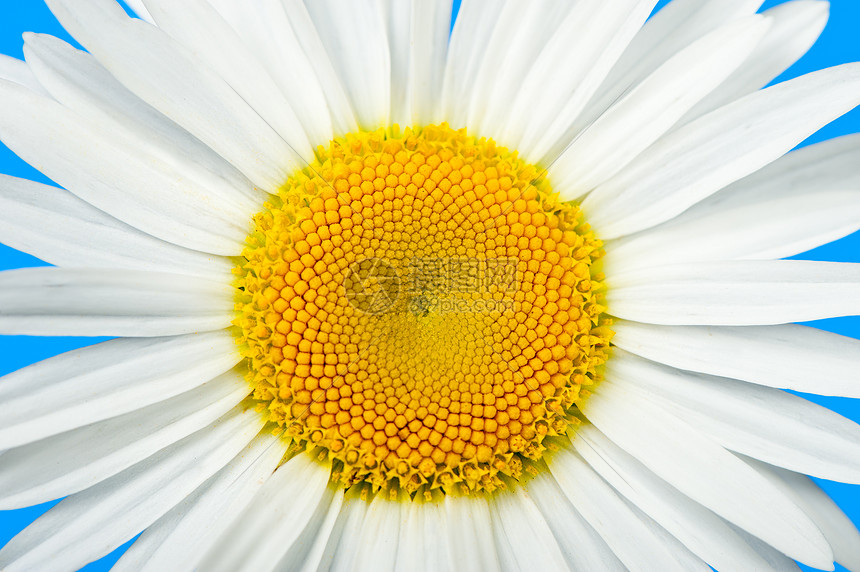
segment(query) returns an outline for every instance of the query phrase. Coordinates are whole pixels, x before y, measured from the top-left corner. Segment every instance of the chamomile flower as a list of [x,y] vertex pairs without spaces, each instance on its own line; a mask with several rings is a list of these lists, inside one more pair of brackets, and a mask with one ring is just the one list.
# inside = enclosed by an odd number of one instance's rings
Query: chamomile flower
[[0,333],[20,335],[110,336],[115,339],[48,359],[0,378],[0,510],[64,499],[0,550],[2,570],[76,570],[142,533],[118,563],[117,570],[710,570],[782,570],[801,563],[832,570],[834,561],[860,570],[860,533],[808,476],[860,484],[860,425],[783,390],[860,398],[860,342],[794,323],[860,313],[860,265],[782,259],[860,230],[859,138],[854,135],[789,152],[817,130],[860,104],[860,64],[829,68],[761,90],[812,46],[827,19],[827,1],[794,0],[757,15],[758,1],[676,0],[649,19],[657,0],[464,1],[451,33],[452,2],[413,0],[140,0],[128,3],[141,18],[131,18],[115,0],[46,0],[51,10],[87,52],[50,36],[27,34],[24,61],[0,59],[0,140],[60,186],[0,177],[0,240],[57,266],[0,272]]

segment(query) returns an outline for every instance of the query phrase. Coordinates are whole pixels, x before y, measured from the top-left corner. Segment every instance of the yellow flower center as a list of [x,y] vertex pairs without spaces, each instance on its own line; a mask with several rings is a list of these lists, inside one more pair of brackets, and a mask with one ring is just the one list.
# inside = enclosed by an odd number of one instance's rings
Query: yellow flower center
[[347,486],[364,482],[373,486],[428,493],[457,486],[490,492],[521,476],[524,464],[538,460],[546,449],[545,438],[566,433],[577,422],[576,404],[596,380],[611,338],[600,302],[602,277],[593,269],[602,249],[573,204],[560,201],[536,168],[488,139],[478,139],[444,125],[402,130],[398,128],[350,134],[318,149],[316,162],[290,179],[255,218],[255,228],[238,269],[238,337],[259,408],[301,448],[332,461],[333,477]]

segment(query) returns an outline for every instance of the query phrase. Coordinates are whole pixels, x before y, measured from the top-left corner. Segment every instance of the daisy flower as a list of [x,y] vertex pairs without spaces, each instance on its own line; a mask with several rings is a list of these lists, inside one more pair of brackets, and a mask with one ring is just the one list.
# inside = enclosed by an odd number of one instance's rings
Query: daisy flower
[[761,0],[675,0],[649,19],[657,0],[463,1],[453,29],[451,0],[134,0],[132,18],[113,0],[46,0],[53,13],[86,52],[48,35],[26,34],[23,60],[0,59],[0,140],[58,186],[0,177],[1,241],[56,265],[0,273],[0,333],[13,335],[105,336],[113,339],[29,365],[0,379],[0,510],[62,500],[0,549],[2,570],[77,570],[141,534],[115,566],[117,570],[704,570],[791,570],[795,561],[818,568],[860,568],[860,533],[808,476],[860,484],[860,425],[785,390],[860,398],[860,342],[795,323],[860,313],[860,265],[784,259],[860,229],[859,138],[853,135],[789,152],[816,131],[860,104],[860,64],[839,65],[762,89],[811,47],[828,19],[827,1],[795,0],[758,14]]

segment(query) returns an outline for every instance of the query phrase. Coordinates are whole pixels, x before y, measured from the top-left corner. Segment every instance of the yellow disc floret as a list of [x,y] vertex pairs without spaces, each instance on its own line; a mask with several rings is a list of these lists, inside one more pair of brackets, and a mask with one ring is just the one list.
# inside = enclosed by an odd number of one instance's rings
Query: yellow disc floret
[[348,486],[362,482],[406,490],[444,491],[456,485],[487,492],[504,485],[505,475],[518,479],[524,463],[541,458],[547,437],[564,434],[576,419],[576,403],[596,380],[611,338],[600,301],[602,284],[593,264],[602,255],[601,245],[581,219],[577,206],[559,200],[537,169],[488,139],[477,139],[443,125],[401,131],[397,128],[352,134],[319,148],[316,162],[290,179],[257,216],[238,274],[237,327],[256,401],[270,421],[281,426],[297,445],[333,461],[333,476]]

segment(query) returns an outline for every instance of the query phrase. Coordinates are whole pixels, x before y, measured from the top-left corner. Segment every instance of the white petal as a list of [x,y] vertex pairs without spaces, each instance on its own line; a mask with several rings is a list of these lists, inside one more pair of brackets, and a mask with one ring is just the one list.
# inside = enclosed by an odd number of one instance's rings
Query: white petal
[[391,123],[397,123],[402,126],[435,124],[443,121],[439,105],[447,52],[452,13],[452,0],[431,1],[419,0],[384,0],[391,65]]
[[125,3],[142,19],[151,23],[154,23],[153,19],[144,5],[144,0],[125,0]]
[[240,402],[250,392],[250,388],[244,380],[234,375],[227,375],[215,379],[201,386],[174,398],[119,417],[93,424],[5,452],[0,469],[0,510],[10,510],[43,503],[81,491],[116,474],[210,424]]
[[453,0],[413,0],[411,23],[410,61],[411,125],[423,125],[439,123],[443,119],[439,105],[450,33],[453,4]]
[[373,130],[387,125],[389,121],[391,93],[391,62],[387,42],[385,20],[380,3],[373,0],[354,0],[345,4],[334,0],[314,0],[305,4],[334,67],[352,103],[358,122],[362,129]]
[[9,572],[46,569],[56,562],[57,555],[62,553],[62,565],[68,569],[76,569],[110,552],[156,521],[185,498],[238,454],[254,437],[263,425],[261,418],[253,412],[244,413],[238,408],[210,426],[88,490],[66,498],[33,523],[0,550],[0,565]]
[[195,137],[146,103],[122,85],[90,54],[49,35],[26,33],[24,53],[31,68],[54,99],[86,118],[91,126],[107,131],[116,131],[133,141],[133,145],[180,170],[215,195],[231,202],[250,201],[254,205],[261,205],[267,194],[257,188],[234,167]]
[[613,323],[613,344],[650,360],[681,369],[741,380],[762,385],[821,395],[860,398],[860,375],[857,371],[857,365],[860,361],[860,340],[798,325],[752,327],[657,326],[619,320]]
[[712,512],[683,494],[661,479],[609,440],[592,425],[587,424],[578,428],[572,445],[591,467],[631,503],[653,519],[704,561],[722,572],[766,569],[765,564],[758,556],[724,521]]
[[645,21],[656,3],[652,0],[625,0],[617,2],[603,2],[599,0],[585,0],[574,5],[567,18],[535,62],[530,62],[530,70],[512,107],[511,118],[522,118],[526,121],[520,124],[516,132],[523,134],[514,138],[520,149],[529,149],[526,157],[533,162],[552,163],[572,139],[570,129],[573,124]]
[[860,569],[860,533],[856,527],[831,498],[807,476],[776,467],[751,459],[743,459],[768,479],[801,507],[812,519],[822,531],[833,549],[835,560],[851,571]]
[[58,266],[71,267],[109,268],[187,274],[228,282],[232,280],[231,269],[234,265],[228,258],[189,250],[157,239],[125,224],[62,189],[0,174],[0,242]]
[[585,199],[582,206],[589,222],[603,239],[613,238],[655,226],[670,219],[724,187],[752,173],[777,159],[820,128],[854,108],[860,101],[860,65],[848,64],[811,73],[752,94],[702,117],[658,141],[617,175],[599,186]]
[[608,572],[627,570],[608,545],[573,507],[554,478],[547,472],[540,472],[538,475],[527,481],[524,485],[547,521],[571,570],[597,570]]
[[525,570],[534,567],[544,570],[565,570],[566,560],[546,520],[529,495],[525,490],[518,488],[511,491],[505,491],[494,496],[490,502],[490,509],[494,529],[498,529],[497,540],[504,535],[515,561],[503,564],[506,569]]
[[[168,0],[146,0],[146,4],[158,27],[194,53],[236,91],[255,112],[286,141],[307,144],[308,139],[295,111],[256,56],[246,45],[235,31],[206,0],[188,0],[178,3]],[[318,142],[324,142],[331,138],[330,124],[327,133],[325,127],[313,134]]]
[[534,61],[528,61],[525,78],[514,102],[510,104],[511,138],[518,149],[529,150],[525,156],[531,162],[551,163],[571,141],[570,128],[647,18],[656,3],[654,0],[624,0],[613,2],[604,2],[600,0],[585,0],[575,3],[542,52]]
[[355,540],[356,548],[350,559],[350,566],[357,570],[373,570],[383,572],[394,570],[398,548],[401,522],[405,517],[404,512],[409,509],[408,501],[404,498],[406,494],[401,492],[398,499],[390,500],[384,490],[380,491],[369,504],[360,530],[354,532],[357,536]]
[[335,485],[329,486],[330,467],[318,462],[308,454],[301,453],[284,464],[266,481],[241,514],[237,516],[208,553],[199,566],[200,570],[249,571],[259,571],[274,570],[279,561],[293,546],[308,526],[312,525],[323,516],[335,493]]
[[410,76],[411,68],[412,16],[415,2],[408,0],[382,0],[387,30],[388,44],[391,63],[391,104],[390,123],[405,126],[411,125],[412,105]]
[[795,504],[737,458],[691,426],[678,419],[666,410],[605,379],[597,391],[581,406],[581,410],[594,425],[621,448],[636,458],[657,475],[694,500],[797,560],[815,567],[827,567],[832,560],[830,548],[818,529]]
[[131,412],[168,399],[199,386],[232,368],[242,358],[232,337],[227,331],[167,338],[118,339],[63,354],[29,366],[0,378],[0,402],[4,411],[0,424],[0,449],[26,444],[76,428]]
[[492,35],[506,3],[493,0],[462,0],[460,8],[451,35],[445,67],[441,100],[442,115],[453,127],[458,128],[465,126],[469,107],[475,87],[477,75],[486,53]]
[[571,9],[571,3],[546,0],[537,0],[529,2],[505,2],[486,47],[482,51],[482,60],[477,69],[468,109],[466,125],[473,133],[486,134],[507,145],[523,148],[505,134],[506,119],[513,99],[524,84],[526,75],[549,38],[553,36]]
[[612,315],[629,320],[668,325],[772,325],[860,314],[860,264],[788,260],[784,261],[747,261],[691,263],[632,270],[613,276],[607,296],[607,305]]
[[818,39],[827,22],[829,13],[829,2],[818,0],[799,0],[789,2],[773,7],[763,13],[773,24],[767,35],[749,59],[729,79],[688,114],[681,123],[685,123],[729,103],[734,100],[764,87],[802,57]]
[[54,101],[12,84],[0,81],[0,97],[5,103],[0,109],[0,137],[10,149],[58,183],[97,208],[149,234],[185,247],[217,254],[234,255],[241,253],[244,239],[251,230],[251,217],[259,207],[249,200],[238,202],[216,195],[182,173],[182,169],[163,161],[120,133],[93,127],[86,117],[78,115]]
[[300,569],[309,572],[318,570],[328,541],[335,524],[344,500],[344,490],[337,485],[329,485],[333,490],[333,495],[329,495],[317,508],[307,525],[286,553],[275,566],[274,570],[295,570]]
[[641,395],[660,404],[726,448],[792,470],[830,480],[860,484],[860,425],[826,408],[786,392],[739,381],[685,372],[644,360],[617,349],[607,366],[607,377],[624,390]]
[[275,190],[285,181],[290,172],[304,165],[314,157],[304,133],[294,133],[290,141],[284,141],[229,85],[192,53],[157,28],[142,21],[128,18],[119,6],[108,0],[48,0],[48,5],[61,24],[121,82],[134,93],[193,134],[234,165],[256,184],[267,190]]
[[608,242],[604,265],[606,274],[611,275],[619,270],[642,266],[710,260],[747,259],[776,259],[795,255],[848,235],[860,228],[860,171],[857,167],[857,156],[860,151],[860,135],[849,135],[794,151],[754,174],[739,181],[699,203],[677,217],[656,227]]
[[97,269],[65,269],[49,267],[12,270],[0,273],[0,332],[13,335],[137,336],[142,337],[175,335],[227,328],[233,319],[231,288],[225,284],[203,278],[184,275],[125,270],[121,272]]
[[660,540],[673,555],[674,558],[680,563],[683,570],[690,571],[697,570],[701,572],[712,572],[712,568],[700,558],[694,554],[676,538],[644,513],[639,508],[629,501],[625,499],[626,503],[634,514],[638,516],[645,526],[650,530],[652,534]]
[[352,562],[357,552],[360,548],[359,541],[361,530],[369,504],[366,487],[353,487],[346,492],[340,513],[330,534],[317,572],[352,570]]
[[404,508],[404,517],[401,523],[397,551],[397,558],[394,569],[421,572],[432,572],[444,569],[450,561],[447,536],[444,534],[448,526],[442,502],[438,500],[424,502],[419,498],[407,501],[408,506]]
[[755,14],[764,0],[673,0],[647,21],[631,42],[576,122],[575,132],[589,125],[625,93],[686,47],[720,27],[734,20]]
[[[218,0],[210,2],[242,38],[253,54],[262,63],[285,97],[303,125],[310,142],[314,145],[329,141],[333,135],[332,114],[340,121],[347,121],[356,128],[352,111],[341,88],[332,93],[325,93],[318,77],[320,64],[312,62],[306,55],[293,28],[304,26],[313,28],[305,11],[303,23],[294,17],[289,19],[285,4],[280,0],[257,0],[252,10],[237,2]],[[326,62],[330,72],[331,65]]]
[[[742,537],[752,549],[758,553],[761,558],[765,560],[770,568],[779,572],[800,572],[800,568],[795,561],[791,559],[756,537],[736,527],[729,525],[734,528],[738,535]],[[831,565],[830,569],[833,569]]]
[[[358,123],[353,108],[337,70],[328,55],[325,47],[306,7],[302,0],[274,0],[281,2],[287,13],[287,18],[297,39],[320,83],[321,89],[328,104],[334,125],[336,135],[341,135],[358,130]],[[209,0],[219,6],[232,0]],[[276,33],[281,34],[280,30],[276,27]]]
[[194,570],[208,551],[214,545],[222,533],[246,506],[275,470],[282,459],[285,448],[279,437],[263,431],[226,466],[146,530],[120,559],[112,571],[133,571]]
[[564,449],[553,455],[550,467],[551,471],[564,493],[578,511],[599,534],[629,570],[646,572],[656,570],[685,570],[672,552],[611,488],[594,471],[577,453]]
[[460,496],[447,494],[443,501],[444,519],[449,547],[449,569],[454,570],[479,570],[483,567],[489,570],[495,570],[500,568],[492,530],[491,517],[487,500],[480,496]]
[[47,95],[47,93],[41,85],[25,62],[11,57],[4,54],[0,54],[0,79],[10,81],[25,87],[40,94]]
[[[345,494],[341,491],[336,491],[325,513],[317,528],[308,527],[305,532],[313,532],[312,537],[306,541],[306,549],[303,563],[300,569],[303,572],[316,572],[322,569],[327,545],[331,539],[345,499]],[[291,556],[288,552],[287,557]]]
[[565,199],[573,199],[583,195],[619,171],[666,132],[688,111],[715,88],[748,57],[768,28],[768,21],[760,16],[750,16],[722,27],[693,44],[670,59],[577,136],[549,168],[549,174],[555,187]]

